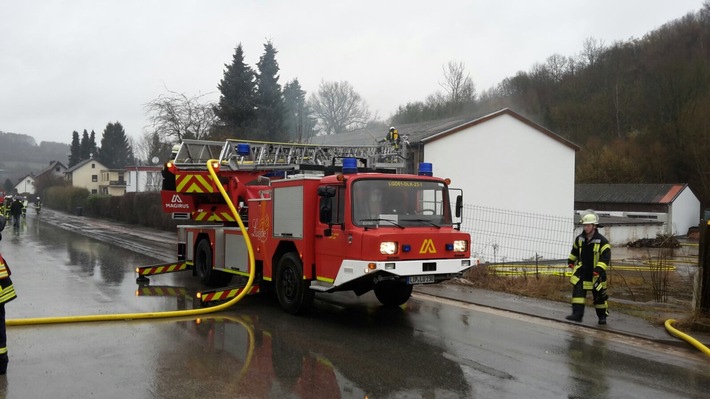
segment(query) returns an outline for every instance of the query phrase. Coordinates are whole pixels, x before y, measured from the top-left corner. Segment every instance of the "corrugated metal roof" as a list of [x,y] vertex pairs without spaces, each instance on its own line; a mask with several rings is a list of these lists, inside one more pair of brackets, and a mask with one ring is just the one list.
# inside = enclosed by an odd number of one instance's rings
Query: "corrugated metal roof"
[[640,204],[671,204],[677,197],[687,186],[687,184],[575,184],[575,202],[582,202]]

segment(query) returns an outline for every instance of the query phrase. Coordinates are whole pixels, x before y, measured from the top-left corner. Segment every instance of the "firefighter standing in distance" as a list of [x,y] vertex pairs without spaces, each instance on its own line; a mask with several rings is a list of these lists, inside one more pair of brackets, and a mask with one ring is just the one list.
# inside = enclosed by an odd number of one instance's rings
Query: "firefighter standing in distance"
[[599,219],[595,211],[589,210],[582,215],[581,222],[584,231],[575,238],[571,252],[568,259],[568,266],[574,270],[570,281],[573,286],[572,299],[572,314],[566,317],[567,320],[581,322],[584,314],[586,297],[586,291],[591,290],[599,324],[606,324],[608,313],[608,296],[606,292],[607,284],[606,270],[610,263],[611,257],[611,247],[607,239],[598,232]]

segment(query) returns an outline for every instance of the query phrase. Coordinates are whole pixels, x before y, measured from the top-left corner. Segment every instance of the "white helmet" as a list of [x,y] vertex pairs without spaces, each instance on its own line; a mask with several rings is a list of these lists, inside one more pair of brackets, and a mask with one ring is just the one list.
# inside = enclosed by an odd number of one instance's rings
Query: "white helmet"
[[580,223],[584,225],[591,224],[597,225],[599,223],[599,219],[596,213],[592,210],[587,210],[582,216]]

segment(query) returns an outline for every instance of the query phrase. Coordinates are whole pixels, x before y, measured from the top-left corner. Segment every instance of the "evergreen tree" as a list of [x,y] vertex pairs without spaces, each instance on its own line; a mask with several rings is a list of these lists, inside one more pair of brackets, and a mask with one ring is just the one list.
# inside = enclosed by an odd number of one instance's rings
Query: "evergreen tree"
[[82,135],[80,145],[81,150],[80,152],[81,156],[81,160],[83,160],[91,158],[92,153],[91,150],[91,146],[90,142],[89,135],[86,129],[84,129]]
[[220,122],[216,128],[215,139],[229,137],[254,138],[253,133],[256,123],[255,100],[256,91],[254,70],[244,63],[244,56],[241,44],[235,49],[231,65],[225,65],[226,69],[223,77],[218,86],[221,94],[219,102],[214,111]]
[[283,92],[285,112],[284,115],[284,122],[286,134],[286,141],[304,142],[315,134],[314,128],[316,124],[316,120],[312,114],[312,110],[308,106],[306,100],[306,93],[301,87],[297,78],[284,86]]
[[96,155],[98,151],[97,150],[96,135],[94,130],[92,128],[92,130],[89,136],[89,153],[92,154]]
[[77,131],[73,131],[69,157],[68,162],[68,167],[70,168],[77,164],[82,160],[81,155],[81,148],[79,139],[79,135]]
[[279,68],[276,58],[277,51],[270,40],[264,46],[264,52],[257,64],[258,69],[256,102],[257,106],[257,125],[259,130],[257,133],[260,138],[271,141],[282,141],[286,139],[284,132],[284,105],[281,87],[278,82],[279,78]]
[[148,150],[148,161],[151,162],[153,158],[157,157],[160,163],[164,163],[170,158],[172,145],[169,143],[165,143],[160,141],[160,136],[157,132],[153,132],[150,138],[150,142]]
[[100,148],[97,159],[106,167],[112,169],[118,169],[123,168],[127,165],[134,163],[133,152],[123,127],[119,122],[114,123],[108,123],[104,130]]

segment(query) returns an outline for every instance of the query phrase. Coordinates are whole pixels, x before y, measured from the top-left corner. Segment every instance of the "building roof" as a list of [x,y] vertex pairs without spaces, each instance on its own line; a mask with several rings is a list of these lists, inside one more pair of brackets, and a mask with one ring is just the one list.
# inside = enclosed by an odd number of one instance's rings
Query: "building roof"
[[91,158],[89,158],[81,161],[75,165],[65,171],[65,173],[72,173],[76,170],[89,163],[90,162],[94,162],[101,166],[101,169],[106,169],[106,167],[101,163],[95,159]]
[[55,160],[50,162],[48,166],[40,171],[36,174],[37,177],[41,176],[46,173],[51,172],[53,171],[55,167],[60,166],[65,170],[68,168],[60,162]]
[[[570,141],[535,123],[510,109],[506,108],[487,115],[456,117],[431,121],[407,124],[397,126],[400,136],[407,136],[410,143],[415,144],[424,144],[471,127],[502,115],[509,115],[529,126],[577,151],[581,148]],[[376,131],[366,128],[345,133],[315,137],[310,141],[314,144],[335,145],[372,145],[385,138],[387,131]]]
[[673,202],[687,186],[687,184],[575,184],[575,202],[594,203],[645,204],[669,204]]

